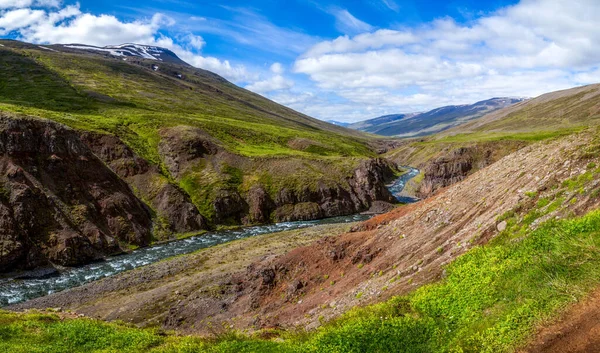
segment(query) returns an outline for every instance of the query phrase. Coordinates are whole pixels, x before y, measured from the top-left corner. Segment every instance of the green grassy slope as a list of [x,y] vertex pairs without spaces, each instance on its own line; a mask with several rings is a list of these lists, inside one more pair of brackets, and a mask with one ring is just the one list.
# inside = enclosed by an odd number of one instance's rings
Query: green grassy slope
[[597,84],[549,93],[488,114],[480,118],[429,137],[418,139],[407,140],[406,144],[388,153],[387,157],[400,164],[409,164],[415,166],[422,166],[452,150],[463,148],[483,148],[495,151],[496,156],[500,157],[514,151],[513,147],[517,145],[522,146],[542,140],[554,138],[571,134],[600,123],[600,84]]
[[600,124],[600,84],[594,84],[545,94],[541,96],[489,114],[481,118],[453,129],[445,133],[449,135],[465,133],[495,133],[499,134],[516,133],[529,133],[552,132],[596,125]]
[[[377,156],[366,143],[372,138],[365,134],[317,120],[287,108],[233,84],[213,73],[182,64],[167,63],[130,57],[125,60],[107,55],[67,49],[62,46],[48,46],[53,50],[47,50],[35,45],[14,41],[0,40],[0,110],[9,113],[50,119],[82,131],[91,131],[115,135],[141,157],[158,167],[165,179],[177,184],[188,194],[205,217],[210,219],[215,211],[213,204],[223,189],[239,192],[243,196],[255,183],[261,183],[273,196],[284,187],[293,190],[314,187],[320,181],[343,184],[361,160]],[[187,169],[185,175],[173,176],[159,152],[159,146],[167,130],[184,144],[187,134],[182,132],[194,130],[205,133],[228,154],[226,160],[219,160],[220,155],[209,162],[203,161]],[[280,171],[280,166],[286,163],[287,167]]]
[[[0,110],[49,118],[79,129],[106,131],[118,135],[145,157],[158,163],[155,152],[158,141],[158,128],[182,125],[199,127],[218,139],[231,151],[247,156],[367,156],[373,154],[363,143],[364,135],[308,117],[234,85],[214,74],[183,65],[159,63],[160,69],[155,73],[151,67],[156,62],[131,59],[127,62],[119,59],[90,54],[54,52],[18,42],[0,41],[5,46],[0,48],[0,75],[5,79],[0,85]],[[293,138],[304,138],[315,142],[312,149],[298,150],[287,145]]]

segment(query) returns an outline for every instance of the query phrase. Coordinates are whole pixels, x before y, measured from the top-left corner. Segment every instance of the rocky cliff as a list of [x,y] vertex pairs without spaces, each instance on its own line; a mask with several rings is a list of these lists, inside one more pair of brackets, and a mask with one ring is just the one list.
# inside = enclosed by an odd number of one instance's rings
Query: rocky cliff
[[411,181],[412,185],[406,185],[418,198],[427,198],[443,188],[459,182],[475,172],[488,166],[506,156],[528,145],[531,142],[515,140],[481,141],[459,143],[438,141],[426,142],[422,140],[411,143],[407,143],[388,153],[385,157],[399,165],[408,165],[413,166],[421,170],[422,176]]
[[[333,178],[326,175],[329,170],[333,174],[340,174],[340,170],[333,170],[325,161],[301,160],[296,158],[276,159],[247,158],[228,152],[202,130],[188,127],[177,127],[163,130],[159,152],[170,174],[181,183],[191,186],[187,190],[194,190],[195,184],[206,183],[206,179],[214,179],[211,189],[202,191],[211,193],[204,198],[212,200],[207,206],[207,213],[212,214],[214,223],[225,223],[229,222],[249,224],[288,221],[306,220],[352,214],[366,210],[376,201],[395,202],[384,184],[394,178],[395,165],[383,159],[360,160],[345,176],[339,175]],[[307,175],[307,170],[315,172],[311,175]],[[197,199],[197,203],[201,203],[202,199]]]
[[77,132],[52,122],[28,119],[16,119],[0,116],[0,271],[17,267],[31,268],[52,263],[68,266],[77,265],[111,254],[121,252],[126,243],[141,246],[149,244],[151,240],[152,218],[148,207],[135,196],[129,186],[104,164],[81,140]]
[[[217,224],[249,224],[314,219],[355,213],[368,209],[374,201],[393,202],[393,198],[385,187],[385,182],[394,176],[394,165],[381,159],[361,160],[342,178],[326,179],[324,171],[308,176],[301,174],[307,169],[326,169],[326,162],[305,161],[285,159],[266,160],[243,157],[230,153],[199,129],[179,128],[164,130],[158,151],[164,167],[149,163],[114,135],[74,130],[47,120],[0,115],[0,271],[27,269],[53,264],[65,266],[79,265],[113,254],[126,251],[132,246],[147,246],[153,241],[172,238],[175,234],[195,232]],[[199,175],[216,181],[207,187],[184,188]],[[208,208],[204,210],[209,219],[201,214],[202,196],[210,194]],[[295,176],[300,183],[286,181]],[[272,182],[277,176],[283,184]],[[254,175],[264,176],[256,180],[252,179]]]
[[501,158],[525,146],[525,142],[511,141],[498,141],[494,142],[474,143],[463,146],[448,146],[435,157],[419,165],[424,175],[421,183],[417,188],[417,197],[424,198],[431,196],[439,190],[463,180],[468,176],[492,164]]

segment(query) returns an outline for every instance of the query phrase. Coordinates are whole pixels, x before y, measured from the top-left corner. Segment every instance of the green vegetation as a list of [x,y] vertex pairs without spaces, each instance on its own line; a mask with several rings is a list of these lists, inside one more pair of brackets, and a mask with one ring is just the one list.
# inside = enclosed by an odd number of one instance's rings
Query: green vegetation
[[394,298],[381,304],[355,309],[310,334],[282,333],[279,342],[232,334],[208,341],[197,338],[166,335],[154,330],[140,330],[120,324],[109,324],[87,319],[60,320],[54,315],[0,313],[0,350],[15,352],[84,352],[102,351],[139,352],[184,352],[198,350],[212,352],[385,352],[402,350],[406,352],[507,352],[519,346],[533,331],[536,325],[554,316],[571,303],[579,299],[599,284],[600,272],[600,211],[593,211],[585,216],[569,220],[550,221],[535,230],[530,230],[517,241],[511,231],[506,231],[489,245],[475,248],[448,266],[446,278],[440,282],[422,287],[411,295]]
[[425,142],[426,143],[464,143],[499,141],[513,141],[536,142],[568,135],[582,131],[587,128],[584,126],[578,127],[565,128],[554,130],[544,130],[518,133],[506,132],[485,132],[463,133],[454,135],[446,136],[441,135],[439,138]]
[[[7,79],[0,84],[0,110],[48,118],[79,129],[108,132],[120,137],[142,156],[158,164],[157,147],[160,140],[159,132],[161,128],[183,125],[201,128],[220,141],[231,151],[246,156],[299,156],[313,158],[325,156],[372,156],[359,134],[312,119],[229,83],[210,73],[188,67],[161,63],[162,70],[155,72],[148,68],[119,60],[92,55],[58,53],[42,50],[32,45],[21,49],[4,47],[0,48],[0,74]],[[287,144],[298,137],[317,142],[304,150],[294,149]],[[171,72],[179,72],[185,75],[185,80],[176,79]]]
[[[487,121],[485,117],[473,130],[483,132],[488,131],[521,132],[557,131],[585,126],[597,125],[600,120],[600,115],[595,108],[600,98],[598,94],[599,85],[592,85],[564,91],[553,92],[531,100],[522,105],[520,109],[506,114],[500,118]],[[464,130],[469,130],[469,127],[460,127]]]
[[[525,342],[539,324],[555,317],[570,304],[582,298],[600,284],[600,209],[581,217],[539,223],[541,219],[567,204],[577,203],[579,195],[588,191],[597,195],[599,191],[586,189],[600,172],[594,163],[589,163],[586,172],[565,181],[553,195],[541,197],[538,192],[528,192],[525,204],[498,217],[498,221],[506,221],[508,228],[486,245],[475,247],[446,267],[444,280],[421,287],[409,295],[395,297],[383,303],[355,309],[330,322],[318,317],[323,326],[313,332],[269,332],[279,337],[275,340],[229,332],[214,339],[178,336],[155,329],[141,329],[122,323],[106,323],[86,318],[62,317],[54,313],[12,313],[0,311],[0,351],[15,352],[421,352],[512,352]],[[292,171],[284,179],[266,171],[244,170],[230,164],[220,164],[214,171],[201,164],[182,177],[180,183],[204,215],[212,215],[211,201],[221,188],[247,189],[255,182],[261,182],[269,192],[286,187],[294,188],[306,183],[306,178],[323,174],[312,162],[335,163],[339,174],[349,173],[351,164],[371,153],[358,137],[325,130],[316,122],[202,72],[182,71],[188,79],[180,82],[166,73],[155,73],[143,68],[114,60],[25,49],[17,52],[0,48],[0,74],[8,77],[16,70],[15,78],[0,82],[0,109],[49,118],[79,129],[108,132],[119,136],[138,153],[156,164],[162,164],[158,151],[161,129],[181,125],[201,128],[222,143],[229,151],[251,158],[270,158],[295,157],[307,161],[301,172]],[[476,132],[414,142],[393,153],[406,153],[411,164],[431,158],[448,146],[459,147],[468,144],[496,144],[501,154],[524,144],[562,136],[578,131],[581,122],[590,116],[578,115],[572,124],[555,114],[555,130],[541,130],[547,126],[534,119],[533,131],[516,133],[510,128],[535,114],[533,110],[525,109],[491,125],[501,132]],[[574,109],[583,107],[574,100],[564,99],[541,110]],[[303,149],[291,143],[296,137],[316,142]],[[591,156],[597,151],[593,145],[587,153]],[[331,278],[325,273],[321,279],[325,283]],[[355,292],[355,299],[360,299],[364,292]]]
[[[154,71],[150,62],[135,60],[125,61],[107,56],[82,53],[55,52],[41,49],[38,46],[3,40],[0,49],[0,75],[4,78],[0,84],[0,112],[50,119],[79,130],[99,132],[117,136],[137,154],[158,167],[164,177],[161,182],[178,184],[190,197],[198,209],[210,222],[214,221],[214,200],[225,191],[237,191],[242,195],[257,183],[262,183],[272,197],[282,189],[301,190],[307,187],[315,190],[319,179],[326,184],[342,184],[362,159],[374,157],[374,153],[366,144],[366,135],[329,124],[306,116],[232,84],[212,73],[182,65],[159,63],[159,71]],[[177,177],[171,175],[158,148],[166,130],[176,129],[175,137],[188,144],[186,132],[200,130],[229,153],[225,161],[201,160]],[[293,161],[288,168],[275,168],[283,161]],[[157,234],[169,227],[158,220]],[[148,196],[143,192],[136,192],[139,197]]]

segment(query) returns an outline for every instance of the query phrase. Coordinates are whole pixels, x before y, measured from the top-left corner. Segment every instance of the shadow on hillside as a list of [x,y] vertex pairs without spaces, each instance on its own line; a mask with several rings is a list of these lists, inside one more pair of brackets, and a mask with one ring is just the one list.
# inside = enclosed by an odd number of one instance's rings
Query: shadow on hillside
[[86,92],[79,92],[61,77],[29,57],[12,51],[0,48],[0,86],[0,103],[12,104],[22,106],[62,112],[77,112],[81,113],[97,111],[98,101]]

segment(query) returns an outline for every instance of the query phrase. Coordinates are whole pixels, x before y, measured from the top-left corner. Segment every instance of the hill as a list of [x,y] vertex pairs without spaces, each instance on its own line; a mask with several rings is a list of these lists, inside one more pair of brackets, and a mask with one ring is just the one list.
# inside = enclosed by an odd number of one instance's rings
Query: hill
[[[235,265],[219,264],[189,268],[187,263],[206,263],[206,252],[188,255],[20,305],[11,309],[65,307],[67,312],[39,314],[2,314],[12,333],[2,342],[5,348],[30,347],[39,344],[55,347],[63,345],[65,334],[86,339],[73,340],[71,349],[88,345],[107,350],[123,347],[136,351],[168,352],[192,347],[206,352],[334,352],[409,351],[414,352],[481,351],[516,352],[531,339],[536,327],[557,316],[569,305],[600,285],[598,279],[600,214],[598,210],[600,133],[593,129],[577,134],[527,146],[422,202],[403,207],[355,226],[349,231],[332,229],[333,234],[277,256],[240,257],[256,239],[246,240],[227,249],[215,249],[239,261]],[[69,317],[71,310],[91,317],[128,322],[187,333],[218,334],[218,338],[172,336],[94,320]],[[250,337],[240,333],[259,331]],[[265,251],[251,247],[253,254]]]
[[386,154],[386,158],[400,164],[412,165],[421,169],[421,177],[410,186],[419,197],[427,197],[444,187],[448,186],[497,161],[504,156],[535,142],[571,134],[591,126],[596,126],[600,121],[600,85],[590,85],[545,94],[490,113],[466,123],[428,137],[405,140],[402,145]]
[[55,45],[41,46],[3,39],[0,49],[0,149],[4,157],[0,166],[5,172],[0,179],[4,196],[0,209],[7,216],[2,219],[0,270],[16,266],[35,267],[49,262],[65,265],[79,264],[153,242],[196,233],[223,225],[236,225],[312,219],[355,213],[368,209],[375,200],[394,201],[384,184],[396,171],[394,164],[376,158],[365,135],[306,116],[232,84],[216,74],[187,65],[166,49],[130,44],[100,48],[82,45]]
[[[207,89],[186,79],[186,70],[165,75],[153,67],[160,60],[105,57],[107,53],[58,53],[33,49],[9,49],[5,61],[15,73],[27,63],[13,53],[58,67],[53,78],[64,78],[69,91],[55,81],[39,79],[27,87],[31,73],[19,78],[21,86],[44,95],[38,86],[48,85],[59,94],[46,96],[51,102],[6,89],[2,106],[11,111],[0,118],[0,168],[4,171],[0,199],[0,266],[10,266],[21,259],[70,263],[74,252],[90,262],[102,248],[107,253],[125,245],[149,244],[150,222],[200,228],[209,223],[265,219],[289,220],[355,211],[387,196],[383,183],[394,174],[394,163],[418,166],[423,174],[415,187],[426,199],[358,224],[328,226],[249,238],[184,255],[9,307],[13,310],[59,308],[44,312],[9,313],[0,310],[0,349],[8,351],[71,351],[86,350],[167,352],[187,350],[214,352],[449,352],[514,352],[547,340],[534,340],[536,329],[558,318],[572,303],[580,301],[599,287],[600,241],[600,129],[597,125],[599,97],[597,85],[552,93],[505,108],[433,136],[407,140],[366,140],[362,135],[299,116],[256,111],[257,104],[287,111],[258,97],[243,117],[239,99],[230,108],[210,94],[199,95],[227,117],[196,115],[202,105],[192,102],[168,109],[144,98],[161,86],[134,85],[140,78],[140,71],[181,84],[184,92]],[[103,66],[119,63],[117,75],[106,69],[85,72],[89,61]],[[43,55],[48,53],[79,66],[73,73]],[[224,86],[210,86],[234,96],[238,89],[206,73]],[[268,125],[272,121],[303,137],[287,136]],[[263,131],[270,144],[248,134]],[[369,145],[383,152],[387,161],[376,157]],[[118,76],[102,87],[102,75]],[[172,102],[183,94],[174,86]],[[55,120],[25,117],[18,111]],[[202,190],[217,188],[218,194],[202,194]],[[132,87],[119,89],[120,80]],[[241,135],[233,126],[250,131]],[[229,130],[236,138],[227,140]],[[6,238],[15,232],[20,238]]]
[[525,133],[562,130],[597,125],[600,121],[600,84],[594,84],[548,93],[527,101],[522,102],[511,107],[493,112],[473,121],[446,132],[444,135],[451,135],[471,133],[494,133],[498,134],[513,133]]
[[344,127],[347,127],[351,124],[349,123],[343,122],[332,120],[328,120],[327,122],[331,124]]
[[388,115],[348,125],[349,128],[384,136],[413,137],[431,135],[479,118],[489,113],[523,101],[525,99],[519,98],[493,98],[488,100],[482,101],[469,105],[447,106],[439,108],[426,112],[420,113],[400,114]]

